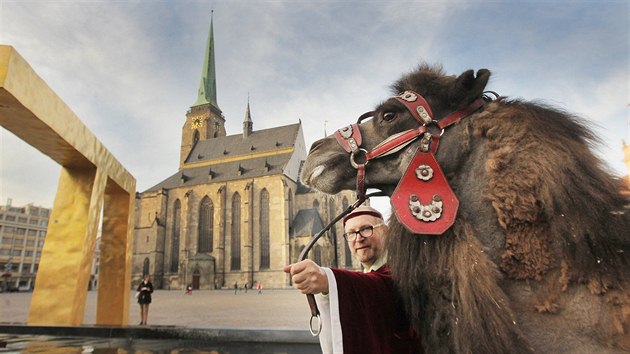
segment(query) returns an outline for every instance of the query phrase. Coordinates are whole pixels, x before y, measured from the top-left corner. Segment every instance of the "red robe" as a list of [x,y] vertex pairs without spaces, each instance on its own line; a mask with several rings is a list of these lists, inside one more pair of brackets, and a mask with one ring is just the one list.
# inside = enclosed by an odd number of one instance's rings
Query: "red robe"
[[408,322],[402,307],[397,300],[388,266],[386,265],[373,272],[367,273],[337,269],[322,268],[328,274],[329,290],[328,296],[315,296],[321,313],[322,329],[320,336],[320,342],[323,353],[392,354],[422,353],[421,340],[415,335]]

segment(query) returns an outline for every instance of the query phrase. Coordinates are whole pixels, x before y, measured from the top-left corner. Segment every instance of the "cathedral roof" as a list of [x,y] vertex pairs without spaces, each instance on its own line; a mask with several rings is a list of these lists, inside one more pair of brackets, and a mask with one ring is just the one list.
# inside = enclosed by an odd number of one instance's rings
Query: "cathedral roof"
[[324,227],[323,222],[316,208],[309,209],[301,209],[297,214],[293,221],[292,235],[290,235],[291,237],[300,236],[312,236],[316,234],[321,231]]
[[183,168],[158,184],[145,191],[146,192],[162,189],[171,189],[179,187],[221,182],[273,175],[283,174],[289,163],[295,159],[295,147],[301,127],[301,123],[255,131],[245,138],[240,134],[207,139],[198,141],[187,158]]
[[184,168],[188,165],[192,165],[204,162],[218,162],[230,160],[237,158],[246,158],[266,154],[279,152],[294,147],[300,127],[300,123],[296,124],[254,131],[249,136],[245,137],[241,134],[212,138],[204,140],[199,140],[194,146],[184,164]]
[[150,188],[146,192],[162,189],[171,189],[183,186],[192,186],[202,184],[214,183],[272,175],[282,174],[284,167],[291,157],[291,153],[272,156],[225,163],[184,169],[172,175],[158,184]]

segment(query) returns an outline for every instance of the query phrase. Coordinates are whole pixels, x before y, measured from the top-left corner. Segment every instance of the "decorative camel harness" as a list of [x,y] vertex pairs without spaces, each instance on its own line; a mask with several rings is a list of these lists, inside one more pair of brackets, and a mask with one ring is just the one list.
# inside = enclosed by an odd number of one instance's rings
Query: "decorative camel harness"
[[[299,261],[306,259],[307,254],[320,237],[336,223],[372,196],[383,195],[382,191],[365,194],[365,169],[369,161],[395,153],[399,151],[416,140],[420,139],[419,147],[391,197],[391,203],[398,219],[408,230],[416,234],[441,235],[454,224],[459,202],[449,185],[435,157],[441,136],[446,128],[481,108],[490,98],[485,95],[477,99],[465,108],[434,121],[432,111],[426,100],[419,94],[413,91],[406,91],[394,98],[404,105],[421,126],[416,129],[412,129],[395,134],[385,139],[369,152],[361,147],[362,138],[359,126],[363,120],[374,116],[374,111],[364,113],[359,117],[357,122],[336,131],[335,136],[338,142],[350,156],[350,163],[357,171],[357,201],[334,219],[310,241],[299,255]],[[322,326],[319,312],[313,294],[306,294],[311,311],[310,330],[313,336],[319,335]],[[318,318],[318,327],[314,328],[314,318]],[[361,156],[363,162],[357,162],[357,158]],[[430,129],[434,125],[439,129]],[[491,92],[497,97],[497,93]]]

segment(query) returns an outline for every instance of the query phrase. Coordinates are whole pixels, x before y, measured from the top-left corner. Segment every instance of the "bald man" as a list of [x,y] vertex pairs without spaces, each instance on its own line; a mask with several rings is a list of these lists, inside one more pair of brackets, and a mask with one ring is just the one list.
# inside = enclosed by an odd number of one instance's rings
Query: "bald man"
[[323,353],[380,353],[422,353],[421,343],[410,328],[402,307],[398,304],[387,263],[387,257],[384,245],[387,228],[381,213],[372,207],[364,206],[356,209],[343,219],[344,236],[353,254],[360,262],[363,268],[363,273],[339,269],[321,267],[312,261],[307,260],[286,266],[283,271],[291,274],[294,285],[304,294],[316,294],[316,300],[321,314],[322,328],[319,338]]

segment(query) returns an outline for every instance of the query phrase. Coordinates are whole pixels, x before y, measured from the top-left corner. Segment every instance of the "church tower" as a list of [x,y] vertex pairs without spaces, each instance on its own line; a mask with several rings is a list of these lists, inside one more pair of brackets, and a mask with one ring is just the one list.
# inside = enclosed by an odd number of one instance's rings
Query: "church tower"
[[186,120],[182,128],[182,138],[180,156],[180,171],[183,167],[185,162],[193,148],[198,141],[203,140],[226,136],[225,125],[225,119],[217,103],[215,63],[213,29],[213,18],[212,14],[202,71],[197,99],[186,114]]
[[248,102],[244,120],[243,125],[243,138],[247,138],[253,131],[253,122],[251,118],[250,106],[249,102],[249,98],[248,97]]

